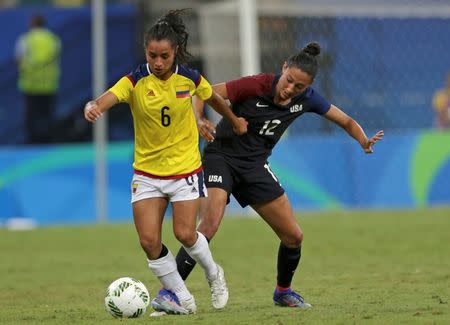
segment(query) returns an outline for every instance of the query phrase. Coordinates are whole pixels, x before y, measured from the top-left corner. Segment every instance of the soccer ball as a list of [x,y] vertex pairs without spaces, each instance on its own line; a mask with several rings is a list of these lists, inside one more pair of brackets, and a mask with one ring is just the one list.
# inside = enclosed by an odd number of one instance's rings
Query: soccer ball
[[116,280],[110,284],[107,290],[105,301],[106,310],[113,316],[117,318],[136,318],[145,313],[146,309],[149,304],[150,298],[148,291],[144,284],[138,280],[128,277],[123,277]]

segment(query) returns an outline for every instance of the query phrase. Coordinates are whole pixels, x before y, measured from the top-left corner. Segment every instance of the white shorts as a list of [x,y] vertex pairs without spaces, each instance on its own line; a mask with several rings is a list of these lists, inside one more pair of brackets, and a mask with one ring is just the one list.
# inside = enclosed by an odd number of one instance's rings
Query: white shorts
[[144,199],[160,197],[168,197],[170,202],[193,200],[202,197],[207,197],[207,189],[204,182],[203,175],[203,171],[201,171],[196,174],[184,178],[174,179],[164,179],[152,178],[144,175],[134,174],[131,185],[131,203]]

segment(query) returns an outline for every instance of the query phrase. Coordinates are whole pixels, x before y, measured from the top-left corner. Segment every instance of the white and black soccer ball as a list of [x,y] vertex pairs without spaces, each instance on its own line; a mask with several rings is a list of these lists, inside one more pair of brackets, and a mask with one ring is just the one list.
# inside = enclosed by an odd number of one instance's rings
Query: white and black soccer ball
[[150,296],[147,289],[143,283],[138,280],[128,277],[122,277],[111,283],[108,287],[105,299],[105,306],[107,311],[113,316],[117,318],[136,318],[144,314],[149,304]]

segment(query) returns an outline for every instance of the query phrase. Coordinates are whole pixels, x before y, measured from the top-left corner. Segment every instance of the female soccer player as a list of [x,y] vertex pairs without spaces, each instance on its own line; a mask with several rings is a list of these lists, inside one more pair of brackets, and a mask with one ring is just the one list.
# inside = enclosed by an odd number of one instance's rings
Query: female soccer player
[[[315,90],[311,87],[318,69],[318,63],[316,57],[321,51],[318,43],[310,43],[298,53],[292,56],[284,63],[281,75],[261,74],[242,78],[212,86],[223,97],[231,101],[234,112],[248,121],[248,133],[242,136],[233,135],[230,122],[222,119],[217,126],[215,140],[212,135],[215,128],[205,120],[199,126],[200,134],[210,142],[205,149],[203,159],[205,170],[205,180],[209,195],[201,209],[202,215],[198,229],[210,241],[217,231],[224,214],[231,193],[243,207],[249,205],[267,222],[280,239],[277,268],[277,284],[274,292],[273,299],[276,305],[305,308],[312,307],[302,297],[291,289],[291,282],[295,271],[300,261],[303,233],[295,218],[289,200],[274,173],[270,168],[267,160],[282,134],[296,118],[307,112],[312,112],[322,115],[340,126],[357,141],[366,153],[373,153],[372,147],[385,134],[381,130],[369,139],[358,123],[338,108],[327,101]],[[196,264],[182,247],[177,256],[177,267],[184,280]],[[198,118],[202,119],[202,103],[199,103]]]
[[85,118],[93,123],[106,111],[119,102],[127,102],[132,111],[135,134],[134,171],[131,187],[132,204],[134,221],[141,245],[147,256],[149,268],[158,278],[163,286],[157,298],[152,301],[153,308],[160,313],[183,314],[196,313],[196,302],[178,273],[174,256],[162,242],[161,237],[162,222],[168,203],[172,202],[174,235],[181,243],[190,256],[202,266],[211,288],[213,306],[218,309],[223,308],[227,302],[228,294],[223,269],[214,262],[206,239],[202,233],[196,231],[196,221],[200,202],[199,198],[207,195],[204,183],[200,153],[198,147],[198,133],[191,96],[195,95],[204,100],[228,120],[237,134],[244,134],[247,130],[247,122],[233,114],[223,98],[213,91],[211,85],[195,70],[190,69],[181,63],[186,62],[190,55],[186,48],[188,37],[188,33],[180,16],[183,10],[177,10],[169,12],[148,30],[144,38],[144,46],[147,63],[138,66],[133,72],[122,78],[111,88],[98,98],[87,103],[84,110]]

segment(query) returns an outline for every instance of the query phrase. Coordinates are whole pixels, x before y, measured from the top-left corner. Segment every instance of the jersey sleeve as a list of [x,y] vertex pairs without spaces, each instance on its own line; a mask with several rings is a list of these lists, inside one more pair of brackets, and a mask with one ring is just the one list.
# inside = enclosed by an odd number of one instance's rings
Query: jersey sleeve
[[19,60],[26,55],[26,43],[25,38],[22,34],[18,40],[15,45],[15,57],[18,61]]
[[267,95],[271,94],[272,90],[272,84],[274,79],[274,75],[268,74],[257,74],[259,75],[248,76],[226,82],[228,98],[233,103],[242,102],[251,97]]
[[210,98],[212,95],[212,87],[208,81],[202,76],[200,74],[199,79],[199,81],[194,92],[194,94],[198,95],[202,100],[206,100]]
[[118,99],[119,102],[123,102],[130,103],[131,94],[134,86],[133,87],[133,82],[130,80],[128,76],[125,76],[120,79],[114,86],[109,89]]
[[327,113],[331,107],[331,103],[330,103],[317,92],[312,89],[311,90],[311,95],[310,99],[311,103],[311,111],[316,113],[322,115]]

